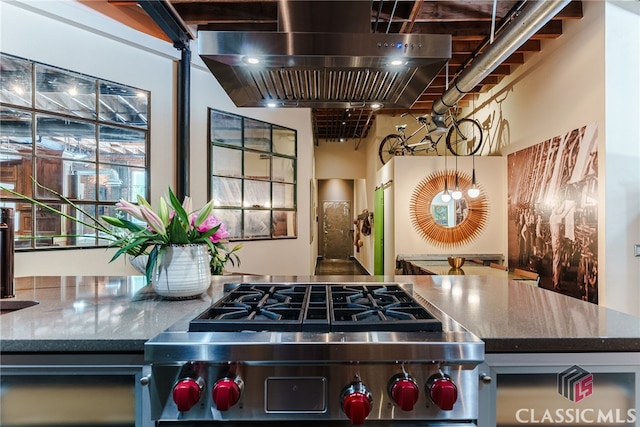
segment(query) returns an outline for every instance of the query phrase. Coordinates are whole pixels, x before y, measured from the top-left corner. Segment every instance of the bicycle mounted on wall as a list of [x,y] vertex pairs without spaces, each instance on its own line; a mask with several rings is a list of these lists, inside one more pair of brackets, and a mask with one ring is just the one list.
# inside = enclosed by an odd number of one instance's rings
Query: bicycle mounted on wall
[[[408,124],[396,125],[396,133],[387,135],[381,142],[379,148],[379,157],[383,165],[393,156],[416,155],[425,155],[433,150],[438,155],[437,146],[442,137],[446,134],[445,142],[448,150],[455,156],[466,156],[475,154],[480,148],[482,144],[482,128],[476,120],[467,118],[457,119],[449,110],[445,118],[441,116],[433,118],[427,114],[418,117],[412,116],[421,125],[418,129],[409,135],[404,134]],[[420,141],[413,143],[409,141],[424,130],[425,134]],[[412,114],[404,112],[401,117]]]

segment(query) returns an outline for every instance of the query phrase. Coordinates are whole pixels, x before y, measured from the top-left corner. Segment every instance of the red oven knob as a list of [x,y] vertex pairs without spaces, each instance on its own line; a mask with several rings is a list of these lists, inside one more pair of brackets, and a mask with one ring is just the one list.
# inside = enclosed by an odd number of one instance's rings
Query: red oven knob
[[392,382],[390,388],[390,393],[393,400],[403,411],[411,411],[418,400],[419,393],[419,389],[415,382],[408,376],[403,378],[399,378]]
[[343,404],[343,409],[348,418],[352,421],[352,424],[357,425],[363,424],[371,409],[371,403],[367,396],[361,393],[353,393],[345,398]]
[[203,388],[203,382],[192,378],[183,378],[173,387],[173,399],[177,406],[179,411],[183,412],[188,411],[200,400]]
[[365,386],[362,382],[357,381],[350,384],[342,393],[342,408],[347,417],[350,419],[353,425],[360,425],[364,423],[371,410],[372,396]]
[[442,410],[452,410],[454,404],[457,400],[457,387],[450,377],[443,375],[436,375],[427,381],[427,392],[434,403]]
[[234,379],[228,378],[224,378],[219,380],[214,384],[212,392],[212,399],[219,411],[226,411],[238,402],[240,397],[241,391],[240,383]]

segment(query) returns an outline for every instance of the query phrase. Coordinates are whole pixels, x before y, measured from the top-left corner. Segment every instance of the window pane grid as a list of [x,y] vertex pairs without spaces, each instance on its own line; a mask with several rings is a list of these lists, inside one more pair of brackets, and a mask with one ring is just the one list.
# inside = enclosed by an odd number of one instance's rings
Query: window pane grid
[[210,197],[214,202],[214,214],[227,225],[231,240],[296,238],[296,159],[297,147],[295,130],[289,129],[252,119],[210,109],[209,114],[210,149],[209,162],[210,184]]
[[[135,202],[137,194],[148,198],[148,114],[150,94],[146,91],[1,53],[3,77],[0,82],[0,113],[4,122],[0,139],[1,185],[45,203],[75,218],[91,221],[85,214],[60,200],[58,196],[37,186],[32,182],[31,177],[70,200],[87,213],[98,218],[111,209],[115,214],[115,203],[121,198]],[[7,192],[1,192],[0,206],[14,207],[16,214],[16,248],[67,247],[105,245],[109,242],[97,235],[95,230],[23,201]]]

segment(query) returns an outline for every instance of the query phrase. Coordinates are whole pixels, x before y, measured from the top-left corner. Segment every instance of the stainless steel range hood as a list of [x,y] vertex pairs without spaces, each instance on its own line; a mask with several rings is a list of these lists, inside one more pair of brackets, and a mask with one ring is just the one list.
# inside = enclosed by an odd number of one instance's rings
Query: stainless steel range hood
[[[387,108],[409,108],[421,95],[451,56],[451,35],[399,34],[386,34],[370,33],[370,1],[291,1],[280,2],[278,32],[198,31],[198,53],[237,106],[246,107],[262,107],[270,104],[289,107],[333,108],[365,107],[377,102]],[[260,63],[250,64],[250,58],[256,58]]]

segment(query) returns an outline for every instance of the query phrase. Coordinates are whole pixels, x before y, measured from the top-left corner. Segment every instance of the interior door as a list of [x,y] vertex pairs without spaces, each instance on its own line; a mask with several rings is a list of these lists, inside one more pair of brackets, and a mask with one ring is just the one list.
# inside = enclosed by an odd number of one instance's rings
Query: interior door
[[323,234],[324,238],[323,251],[323,255],[325,259],[343,259],[348,260],[352,254],[352,247],[353,243],[351,234],[352,224],[349,201],[323,201]]

